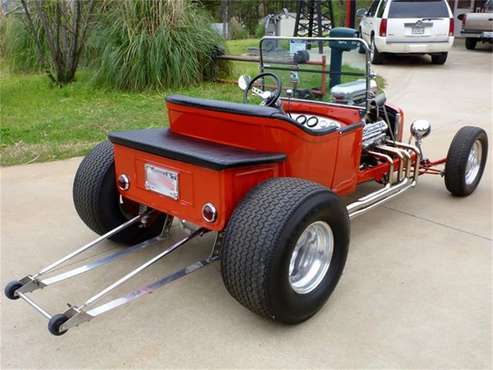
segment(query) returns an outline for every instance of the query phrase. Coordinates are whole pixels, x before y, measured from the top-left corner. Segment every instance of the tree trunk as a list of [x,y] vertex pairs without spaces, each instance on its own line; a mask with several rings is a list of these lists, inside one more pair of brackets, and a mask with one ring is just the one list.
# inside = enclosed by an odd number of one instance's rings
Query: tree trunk
[[[34,14],[39,20],[44,33],[51,57],[49,61],[50,69],[48,73],[51,79],[59,85],[67,84],[75,80],[75,76],[76,72],[84,45],[87,38],[87,34],[94,9],[95,0],[21,0],[27,20],[37,46],[40,61],[45,62],[44,54],[38,34],[35,29],[31,14]],[[35,4],[30,7],[28,4]]]

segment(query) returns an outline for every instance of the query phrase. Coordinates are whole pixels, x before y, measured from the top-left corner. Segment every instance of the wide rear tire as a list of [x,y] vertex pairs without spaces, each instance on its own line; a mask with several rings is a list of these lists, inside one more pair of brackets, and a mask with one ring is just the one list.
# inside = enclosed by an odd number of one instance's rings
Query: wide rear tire
[[463,197],[471,194],[477,187],[481,179],[486,164],[488,148],[488,139],[485,131],[480,128],[472,126],[464,126],[456,134],[449,148],[445,170],[445,183],[446,187],[453,195]]
[[290,324],[299,323],[311,317],[322,307],[333,291],[338,282],[344,267],[348,251],[350,228],[348,214],[346,208],[338,196],[320,185],[300,179],[288,178],[278,178],[266,181],[250,191],[234,212],[225,230],[221,257],[222,275],[226,288],[235,299],[250,310],[264,317]]
[[[101,236],[139,213],[139,205],[129,200],[121,199],[116,187],[113,146],[108,140],[100,143],[83,159],[76,173],[73,185],[73,199],[76,210],[83,222],[92,230]],[[109,238],[116,242],[124,244],[134,244],[158,235],[162,230],[165,222],[170,222],[169,216],[165,214],[159,214],[150,221],[149,225],[145,227],[140,223],[135,224]]]

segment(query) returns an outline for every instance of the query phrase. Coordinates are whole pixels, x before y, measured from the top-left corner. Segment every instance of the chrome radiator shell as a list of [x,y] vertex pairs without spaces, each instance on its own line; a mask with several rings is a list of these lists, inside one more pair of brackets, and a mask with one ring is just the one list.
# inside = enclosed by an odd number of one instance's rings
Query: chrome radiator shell
[[[335,103],[349,105],[366,105],[366,80],[362,79],[358,80],[341,84],[334,86],[331,90],[331,95],[332,99]],[[377,84],[374,80],[370,80],[370,91],[375,93],[377,89]]]

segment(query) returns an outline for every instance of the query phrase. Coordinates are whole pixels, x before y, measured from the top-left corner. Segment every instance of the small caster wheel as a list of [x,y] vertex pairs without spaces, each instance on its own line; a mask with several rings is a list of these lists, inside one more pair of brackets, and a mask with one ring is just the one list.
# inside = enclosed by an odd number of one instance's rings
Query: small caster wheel
[[49,321],[48,325],[48,329],[50,333],[56,336],[59,336],[64,334],[68,331],[66,330],[61,331],[60,328],[69,318],[66,315],[62,314],[55,314]]
[[4,292],[5,296],[10,299],[13,300],[19,299],[19,296],[15,294],[15,291],[21,287],[22,287],[22,285],[19,281],[15,280],[10,282],[5,286]]

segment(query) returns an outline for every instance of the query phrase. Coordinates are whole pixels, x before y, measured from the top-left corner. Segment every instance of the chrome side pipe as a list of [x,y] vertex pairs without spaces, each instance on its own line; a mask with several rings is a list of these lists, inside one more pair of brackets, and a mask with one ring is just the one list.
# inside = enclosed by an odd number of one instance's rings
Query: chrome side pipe
[[[385,187],[360,198],[347,206],[349,217],[352,219],[372,209],[393,198],[416,185],[419,174],[420,158],[419,150],[414,146],[398,142],[388,141],[385,143],[388,145],[377,145],[374,150],[366,152],[378,158],[386,160],[389,164],[388,181]],[[397,182],[394,184],[394,171],[395,173],[394,158],[390,155],[396,155],[399,159],[399,164],[397,172]],[[413,165],[413,158],[409,151],[415,152],[415,160]],[[413,175],[411,177],[411,167],[414,167]]]
[[404,179],[401,183],[394,185],[382,192],[376,195],[370,194],[370,196],[364,201],[359,200],[347,206],[348,211],[350,219],[352,219],[360,215],[365,213],[374,208],[391,199],[405,191],[415,186],[416,182],[408,179]]

